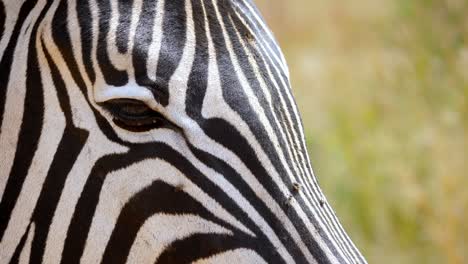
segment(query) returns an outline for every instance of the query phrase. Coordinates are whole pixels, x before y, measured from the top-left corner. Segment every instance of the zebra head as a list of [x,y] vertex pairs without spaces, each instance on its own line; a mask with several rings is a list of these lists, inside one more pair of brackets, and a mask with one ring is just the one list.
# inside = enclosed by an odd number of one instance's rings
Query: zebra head
[[343,230],[317,184],[309,162],[299,115],[290,90],[288,71],[283,55],[251,0],[0,0],[0,115],[1,121],[0,196],[0,255],[2,260],[56,263],[148,263],[206,263],[365,263],[364,259]]

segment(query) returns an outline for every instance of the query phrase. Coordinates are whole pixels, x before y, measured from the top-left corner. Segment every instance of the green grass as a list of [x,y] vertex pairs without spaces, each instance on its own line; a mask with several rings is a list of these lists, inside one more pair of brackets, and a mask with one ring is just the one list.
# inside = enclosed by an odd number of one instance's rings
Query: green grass
[[304,122],[312,162],[321,185],[345,227],[370,263],[468,263],[468,154],[468,2],[460,0],[404,0],[386,1],[292,0],[286,1],[256,0],[280,42],[289,63],[294,91]]

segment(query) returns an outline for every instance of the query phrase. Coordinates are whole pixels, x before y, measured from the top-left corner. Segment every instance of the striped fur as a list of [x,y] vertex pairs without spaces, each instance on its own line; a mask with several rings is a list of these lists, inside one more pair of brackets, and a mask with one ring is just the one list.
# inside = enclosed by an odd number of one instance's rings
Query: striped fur
[[[259,263],[365,263],[364,259],[343,230],[317,184],[307,154],[300,118],[289,87],[288,70],[282,53],[251,0],[0,0],[0,240],[0,262],[9,263]],[[124,102],[138,102],[138,109],[158,117],[135,122],[120,113],[133,109]],[[140,124],[149,120],[148,126]]]

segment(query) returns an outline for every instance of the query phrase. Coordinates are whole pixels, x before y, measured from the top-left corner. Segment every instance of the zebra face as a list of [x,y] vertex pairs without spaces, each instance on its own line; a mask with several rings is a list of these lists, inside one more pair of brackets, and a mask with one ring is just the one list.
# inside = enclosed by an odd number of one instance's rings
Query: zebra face
[[0,254],[3,259],[71,263],[80,260],[84,263],[186,263],[190,262],[205,263],[361,263],[365,261],[343,230],[319,188],[310,166],[299,116],[289,86],[288,70],[282,53],[251,0],[74,0],[0,1],[0,111],[2,119],[0,146],[2,150],[0,173]]

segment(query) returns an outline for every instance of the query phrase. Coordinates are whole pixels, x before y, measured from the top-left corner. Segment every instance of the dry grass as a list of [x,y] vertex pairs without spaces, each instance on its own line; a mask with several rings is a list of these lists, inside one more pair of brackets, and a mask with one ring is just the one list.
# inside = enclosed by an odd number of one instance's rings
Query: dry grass
[[289,63],[295,95],[302,114],[313,164],[322,186],[346,228],[371,263],[468,263],[468,161],[468,2],[461,0],[389,0],[381,1],[361,0],[357,1],[321,0],[256,0],[280,42]]

